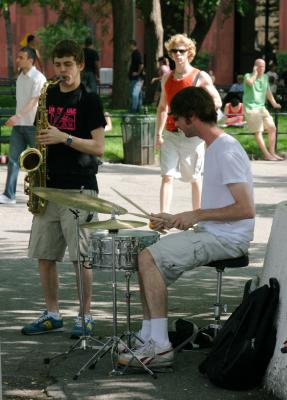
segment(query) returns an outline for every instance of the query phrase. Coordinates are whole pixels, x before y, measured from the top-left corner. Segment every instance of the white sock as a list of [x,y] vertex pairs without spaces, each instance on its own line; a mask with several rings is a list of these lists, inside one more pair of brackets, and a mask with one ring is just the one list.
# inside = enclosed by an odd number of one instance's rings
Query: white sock
[[48,316],[53,318],[56,319],[60,319],[61,317],[59,312],[54,312],[48,311]]
[[170,343],[168,335],[168,319],[166,318],[159,318],[155,319],[151,319],[151,338],[158,344],[163,347],[170,345]]
[[142,338],[145,342],[149,340],[151,336],[151,320],[143,320],[142,322],[142,326],[139,332],[140,337]]

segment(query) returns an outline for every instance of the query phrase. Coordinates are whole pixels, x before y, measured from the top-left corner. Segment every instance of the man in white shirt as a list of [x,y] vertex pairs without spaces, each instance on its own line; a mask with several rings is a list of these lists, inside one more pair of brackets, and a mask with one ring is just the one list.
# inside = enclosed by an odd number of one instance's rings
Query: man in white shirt
[[16,60],[17,69],[21,71],[16,82],[16,114],[12,116],[6,121],[6,125],[13,127],[10,140],[8,171],[4,193],[0,195],[0,204],[15,204],[17,180],[19,171],[19,157],[21,153],[28,146],[35,147],[35,134],[36,130],[34,123],[39,98],[41,90],[46,80],[45,76],[34,66],[36,55],[35,51],[30,47],[22,47],[18,53]]
[[138,366],[138,360],[150,367],[170,366],[173,362],[174,353],[168,337],[167,302],[168,293],[167,286],[179,278],[184,272],[209,263],[216,260],[240,257],[247,253],[249,244],[253,237],[255,210],[254,206],[252,177],[249,159],[246,153],[238,141],[223,132],[217,125],[217,115],[213,100],[209,93],[205,89],[198,87],[187,87],[175,95],[171,101],[171,111],[176,127],[182,130],[188,139],[197,136],[204,141],[207,147],[205,157],[201,208],[173,215],[165,213],[152,214],[151,221],[152,227],[157,230],[175,228],[184,231],[164,236],[161,240],[145,249],[139,254],[139,280],[143,310],[143,323],[138,335],[143,343],[136,342],[135,358],[129,353],[122,353],[117,361],[121,364]]

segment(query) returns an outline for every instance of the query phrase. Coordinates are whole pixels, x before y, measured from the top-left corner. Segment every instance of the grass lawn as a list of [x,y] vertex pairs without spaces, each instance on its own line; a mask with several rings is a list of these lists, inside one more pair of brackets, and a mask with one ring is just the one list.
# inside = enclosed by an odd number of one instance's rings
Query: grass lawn
[[[105,149],[105,153],[103,159],[104,161],[115,162],[123,162],[124,160],[122,135],[121,124],[121,115],[125,114],[127,110],[109,110],[108,98],[103,98],[103,101],[105,110],[110,112],[113,126],[112,131],[106,132]],[[245,149],[251,159],[260,159],[262,158],[253,135],[248,134],[248,130],[245,128],[237,128],[232,127],[224,129],[225,131],[237,138]],[[277,144],[277,153],[287,153],[287,114],[284,115],[279,116],[278,127],[278,132],[279,132]],[[5,107],[10,107],[15,105],[15,97],[13,100],[13,96],[7,96],[5,103],[6,103]],[[11,128],[3,126],[1,126],[1,135],[10,135]],[[8,144],[1,144],[1,154],[8,154]],[[149,105],[149,115],[155,115],[155,108]],[[4,107],[2,103],[0,106]],[[267,135],[264,135],[265,139]]]
[[[121,132],[120,119],[115,112],[116,111],[110,111],[112,117],[113,129],[111,132],[107,132],[106,136],[105,153],[103,159],[107,161],[114,162],[123,162],[123,149],[122,138],[117,136],[121,136]],[[261,159],[262,157],[255,140],[254,136],[249,134],[247,128],[235,128],[230,127],[225,129],[226,133],[228,133],[235,137],[242,145],[248,154],[251,159]],[[287,153],[287,114],[279,117],[278,129],[279,135],[278,134],[277,149],[278,153]],[[267,135],[265,133],[264,138],[267,139]],[[116,115],[114,118],[113,115]]]

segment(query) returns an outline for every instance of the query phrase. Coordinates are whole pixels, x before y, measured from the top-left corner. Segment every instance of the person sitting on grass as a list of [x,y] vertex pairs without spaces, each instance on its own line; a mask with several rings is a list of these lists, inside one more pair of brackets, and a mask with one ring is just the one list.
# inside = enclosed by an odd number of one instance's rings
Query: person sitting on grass
[[233,97],[230,102],[226,104],[224,110],[225,118],[224,123],[228,126],[233,126],[242,127],[244,124],[243,105],[237,97]]

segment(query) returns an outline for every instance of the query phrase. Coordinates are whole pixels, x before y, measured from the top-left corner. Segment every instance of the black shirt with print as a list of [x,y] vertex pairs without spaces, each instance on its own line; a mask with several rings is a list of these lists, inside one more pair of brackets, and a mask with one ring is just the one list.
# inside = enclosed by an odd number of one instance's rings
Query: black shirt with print
[[[87,93],[82,85],[70,92],[65,93],[60,91],[59,85],[49,88],[47,95],[46,102],[48,117],[50,125],[54,126],[70,135],[81,138],[88,139],[92,139],[91,131],[100,127],[105,127],[106,121],[103,112],[103,108],[99,96],[94,93]],[[65,144],[55,144],[47,146],[47,186],[50,187],[68,189],[80,189],[81,187],[98,191],[98,188],[96,176],[98,163],[96,157],[92,155],[86,154],[72,148]]]

